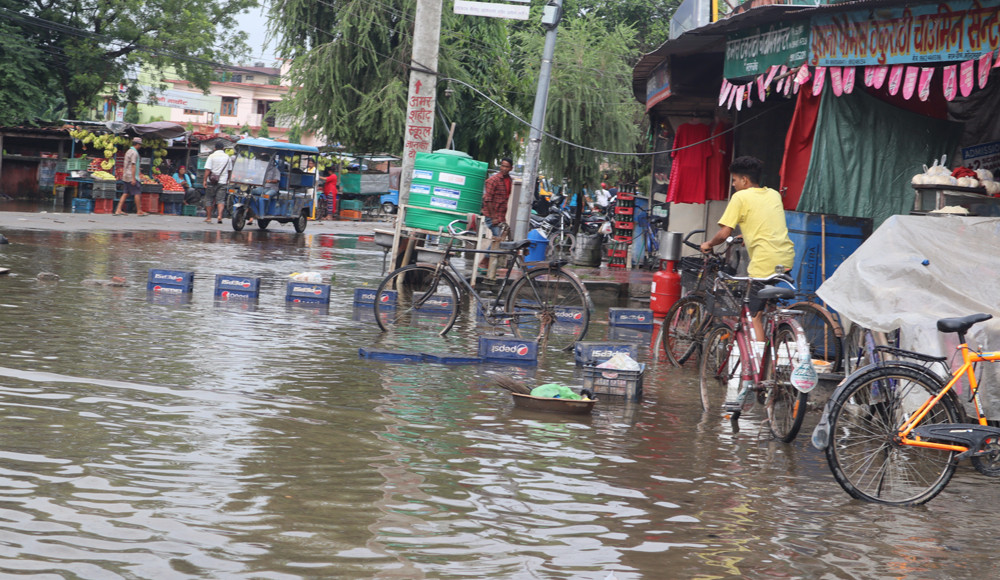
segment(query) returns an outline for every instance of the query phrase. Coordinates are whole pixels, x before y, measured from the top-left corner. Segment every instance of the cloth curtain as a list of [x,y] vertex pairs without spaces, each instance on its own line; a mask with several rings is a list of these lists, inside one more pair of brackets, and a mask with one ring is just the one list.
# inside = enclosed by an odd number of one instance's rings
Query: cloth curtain
[[922,172],[922,165],[956,149],[962,129],[962,124],[927,117],[900,110],[860,91],[839,97],[833,95],[828,84],[824,89],[818,113],[808,175],[797,207],[798,211],[873,218],[876,227],[891,215],[908,213],[913,208],[914,194],[909,182],[914,174]]
[[705,203],[707,183],[706,177],[707,161],[712,153],[711,131],[709,126],[701,123],[684,123],[678,127],[674,143],[673,161],[671,170],[667,201],[673,203]]
[[780,185],[783,196],[783,203],[786,210],[795,210],[798,206],[804,183],[808,174],[815,133],[817,117],[821,100],[820,96],[812,96],[812,82],[801,87],[798,94],[795,111],[785,141],[785,150],[780,171]]

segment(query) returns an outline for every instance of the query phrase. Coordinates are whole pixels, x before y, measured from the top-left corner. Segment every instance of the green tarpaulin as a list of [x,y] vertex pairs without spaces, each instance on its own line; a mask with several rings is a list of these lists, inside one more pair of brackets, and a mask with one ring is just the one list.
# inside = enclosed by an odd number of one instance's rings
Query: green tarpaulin
[[914,114],[892,106],[866,94],[863,89],[857,88],[853,94],[835,97],[827,84],[820,107],[808,172],[797,211],[873,218],[876,227],[891,215],[908,214],[914,207],[914,190],[909,186],[912,176],[923,171],[922,166],[956,150],[962,128],[960,124]]

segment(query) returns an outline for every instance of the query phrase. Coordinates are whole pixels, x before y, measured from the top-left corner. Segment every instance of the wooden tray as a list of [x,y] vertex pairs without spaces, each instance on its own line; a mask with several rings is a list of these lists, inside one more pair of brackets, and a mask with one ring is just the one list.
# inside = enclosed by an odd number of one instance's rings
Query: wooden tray
[[987,195],[985,187],[964,187],[948,185],[924,184],[911,184],[911,187],[917,190],[941,190],[946,192],[967,193],[979,194],[985,196]]
[[570,414],[590,414],[597,400],[578,400],[538,397],[516,393],[512,393],[516,407],[530,410],[550,412]]

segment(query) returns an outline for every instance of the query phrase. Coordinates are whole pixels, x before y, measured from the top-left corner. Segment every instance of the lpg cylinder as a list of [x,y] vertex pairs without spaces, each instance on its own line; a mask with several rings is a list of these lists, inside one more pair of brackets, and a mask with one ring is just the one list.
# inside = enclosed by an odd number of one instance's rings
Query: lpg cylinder
[[667,261],[665,268],[655,273],[652,280],[650,306],[656,318],[663,318],[672,305],[682,296],[681,276],[674,271],[674,261]]

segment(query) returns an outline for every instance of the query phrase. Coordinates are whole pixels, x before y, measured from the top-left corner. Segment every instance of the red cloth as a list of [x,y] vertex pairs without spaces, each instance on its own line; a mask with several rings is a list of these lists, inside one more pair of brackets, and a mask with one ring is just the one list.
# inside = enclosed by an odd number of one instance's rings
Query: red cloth
[[331,216],[335,216],[337,211],[337,201],[338,187],[337,189],[338,178],[336,174],[330,174],[326,179],[323,189],[324,195],[328,203],[328,214]]
[[[780,190],[783,194],[783,205],[786,210],[796,210],[808,172],[821,96],[812,96],[812,82],[803,85],[799,91],[795,110],[785,140],[785,151],[780,171]],[[790,82],[790,78],[785,80]]]
[[674,140],[672,157],[673,157],[669,187],[666,201],[674,203],[705,203],[707,186],[707,162],[712,153],[711,132],[709,126],[699,123],[686,123],[679,126]]
[[728,171],[730,160],[732,144],[732,132],[728,131],[731,127],[727,122],[719,122],[712,127],[711,153],[706,164],[706,200],[727,200],[730,188],[730,177]]

